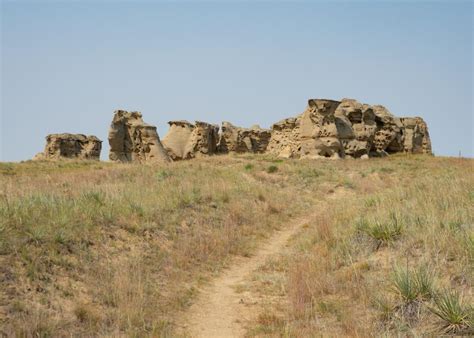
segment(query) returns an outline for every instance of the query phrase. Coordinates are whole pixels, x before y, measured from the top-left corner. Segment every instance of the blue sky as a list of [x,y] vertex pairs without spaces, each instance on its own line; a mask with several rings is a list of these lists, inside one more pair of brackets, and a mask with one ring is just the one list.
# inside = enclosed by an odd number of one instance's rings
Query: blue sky
[[103,160],[108,156],[107,131],[115,109],[141,110],[146,122],[156,125],[162,138],[168,129],[167,121],[177,119],[200,120],[216,123],[226,120],[242,126],[257,124],[268,128],[272,123],[303,111],[309,98],[353,98],[369,104],[383,104],[397,116],[421,115],[428,123],[435,155],[457,156],[460,150],[464,156],[473,157],[473,51],[473,6],[470,1],[404,2],[206,2],[127,2],[113,3],[108,1],[56,2],[2,1],[1,78],[1,128],[0,161],[15,161],[28,159],[43,149],[46,134],[60,132],[94,134],[103,140]]

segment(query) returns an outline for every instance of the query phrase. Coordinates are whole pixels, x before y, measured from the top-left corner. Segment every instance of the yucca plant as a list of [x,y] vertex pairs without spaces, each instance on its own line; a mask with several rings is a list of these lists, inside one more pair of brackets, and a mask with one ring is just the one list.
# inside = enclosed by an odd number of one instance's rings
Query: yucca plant
[[414,301],[418,298],[419,294],[418,286],[413,274],[410,270],[396,266],[393,272],[392,277],[392,287],[395,292],[400,296],[405,303],[409,303]]
[[360,220],[357,226],[357,230],[367,235],[373,239],[377,242],[377,249],[381,246],[389,243],[394,241],[402,234],[403,230],[403,225],[395,214],[391,214],[390,221],[386,222],[375,221],[372,225],[366,220]]
[[429,310],[441,319],[442,323],[442,328],[446,333],[459,334],[474,334],[474,328],[473,324],[474,320],[474,309],[470,306],[464,306],[462,297],[460,293],[456,291],[444,290],[437,295],[434,299],[435,306],[429,307]]
[[434,276],[433,272],[428,268],[423,266],[413,269],[403,268],[396,266],[392,275],[392,290],[401,298],[402,303],[397,306],[397,313],[401,315],[403,319],[409,323],[413,323],[417,321],[420,315],[421,308],[423,301],[430,298],[433,294]]
[[379,311],[380,317],[383,321],[389,321],[392,317],[396,307],[388,298],[383,296],[378,296],[380,297],[375,297],[372,299],[372,303],[375,308]]
[[402,268],[396,265],[392,277],[392,283],[393,289],[404,301],[406,303],[416,300],[423,300],[430,299],[434,293],[434,286],[435,276],[433,271],[428,267],[424,266],[420,266],[411,270],[407,268]]
[[414,280],[419,298],[424,300],[432,298],[434,294],[434,286],[435,276],[433,270],[428,267],[424,266],[420,266],[413,271],[414,276]]

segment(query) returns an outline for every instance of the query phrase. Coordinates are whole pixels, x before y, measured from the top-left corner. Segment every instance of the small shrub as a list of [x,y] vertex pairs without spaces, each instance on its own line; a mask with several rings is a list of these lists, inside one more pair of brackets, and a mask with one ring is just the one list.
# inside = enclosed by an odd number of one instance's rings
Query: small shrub
[[161,170],[156,173],[156,177],[158,181],[163,181],[172,176],[171,172],[170,172],[166,170]]
[[258,316],[258,323],[264,326],[269,327],[280,327],[284,325],[284,320],[280,317],[276,316],[275,314],[269,313],[263,313]]
[[84,201],[85,200],[91,202],[94,204],[101,206],[103,206],[105,203],[105,195],[103,192],[97,191],[93,191],[91,192],[87,192],[83,194]]
[[228,193],[226,192],[225,191],[222,195],[221,199],[223,203],[229,203],[230,201],[230,197]]
[[274,165],[272,165],[267,168],[267,173],[274,173],[278,171],[278,167]]
[[345,188],[350,189],[355,189],[355,185],[351,180],[347,179],[345,181],[344,179],[343,185]]
[[374,197],[372,197],[365,200],[365,205],[368,209],[369,208],[376,206],[378,203],[378,199]]
[[375,308],[379,311],[380,317],[382,321],[388,321],[392,318],[394,311],[395,313],[396,308],[390,301],[387,297],[381,296],[372,299],[372,303]]
[[337,304],[333,302],[323,301],[319,301],[317,304],[318,312],[322,315],[327,315],[331,314],[335,315],[339,315],[341,311],[339,304]]
[[252,170],[254,166],[253,165],[249,163],[250,164],[246,164],[244,168],[246,169],[244,170]]
[[74,313],[76,317],[79,321],[83,323],[96,324],[100,319],[97,313],[90,305],[84,304],[78,304],[74,309]]
[[132,201],[130,201],[129,204],[130,211],[134,214],[140,217],[142,217],[145,215],[145,211],[142,205]]
[[442,328],[446,333],[457,334],[474,334],[474,308],[470,307],[464,305],[461,295],[456,291],[445,290],[439,294],[434,298],[435,306],[433,307],[429,307],[430,311],[440,318],[442,322]]
[[469,199],[473,201],[474,201],[474,190],[473,190],[469,192]]
[[302,168],[298,169],[297,173],[305,183],[312,183],[318,178],[324,175],[324,171],[319,170],[314,168]]
[[380,167],[380,172],[387,173],[391,173],[395,171],[393,168],[386,167],[382,167],[381,169]]

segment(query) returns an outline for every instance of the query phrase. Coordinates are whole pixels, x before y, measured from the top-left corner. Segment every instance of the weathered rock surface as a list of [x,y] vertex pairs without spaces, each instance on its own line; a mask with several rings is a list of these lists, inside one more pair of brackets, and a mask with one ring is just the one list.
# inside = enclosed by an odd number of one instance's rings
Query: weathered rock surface
[[245,128],[237,127],[228,122],[223,122],[221,129],[218,146],[218,151],[221,153],[264,153],[266,150],[271,137],[271,131],[267,129],[262,129],[259,125],[255,125],[250,128]]
[[375,120],[375,115],[372,107],[362,104],[355,100],[351,99],[342,99],[335,113],[336,117],[336,123],[338,130],[340,139],[343,145],[345,156],[348,156],[357,158],[369,154],[372,147],[377,127]]
[[178,160],[189,159],[202,156],[203,155],[211,155],[217,153],[217,146],[219,135],[219,126],[199,121],[193,124],[187,121],[169,121],[170,128],[163,140],[163,145],[172,160]]
[[276,155],[280,157],[289,158],[296,157],[298,152],[299,142],[299,128],[301,115],[296,117],[284,119],[272,125],[272,133],[270,141],[267,150],[268,153]]
[[393,115],[384,107],[379,105],[371,106],[352,99],[344,99],[337,101],[322,99],[309,99],[306,111],[294,118],[288,118],[272,125],[272,134],[267,150],[270,153],[280,157],[315,158],[326,157],[330,158],[351,157],[357,158],[371,156],[383,156],[393,153],[402,152],[431,154],[431,145],[426,123],[420,118],[398,118]]
[[68,158],[75,159],[99,160],[102,145],[102,141],[95,136],[88,136],[81,134],[75,134],[63,133],[61,134],[51,134],[46,137],[46,145],[44,151],[36,155],[33,160]]
[[322,157],[337,158],[341,157],[344,153],[336,122],[335,112],[339,104],[338,101],[319,99],[309,99],[307,109],[300,115],[295,118],[291,118],[280,121],[272,126],[272,136],[268,148],[268,152],[281,157],[292,158],[318,158]]
[[414,154],[426,153],[430,154],[432,151],[431,147],[431,143],[428,131],[427,125],[423,119],[419,117],[414,117],[412,118],[406,117],[401,119],[404,129],[404,140],[403,147],[405,152],[416,153]]
[[109,158],[111,161],[126,162],[169,162],[170,159],[161,142],[157,132],[156,127],[145,123],[140,112],[129,112],[122,110],[118,110],[114,112],[114,117],[110,127],[108,137],[110,148]]
[[338,135],[338,131],[335,118],[335,112],[339,104],[337,101],[320,99],[309,99],[308,106],[302,114],[299,127],[300,129],[299,135],[300,139],[300,143],[298,148],[300,157],[307,158],[318,158],[323,157],[338,158],[344,155],[343,148]]

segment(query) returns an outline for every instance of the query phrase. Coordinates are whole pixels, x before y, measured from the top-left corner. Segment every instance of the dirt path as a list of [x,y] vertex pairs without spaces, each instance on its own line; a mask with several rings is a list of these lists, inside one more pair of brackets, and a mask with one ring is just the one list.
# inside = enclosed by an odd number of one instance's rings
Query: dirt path
[[245,333],[245,322],[257,317],[259,308],[252,300],[245,299],[245,295],[236,292],[235,287],[244,282],[254,270],[265,263],[267,258],[280,252],[286,245],[289,239],[311,220],[312,216],[307,216],[294,222],[287,227],[279,231],[263,243],[251,258],[238,258],[232,263],[230,268],[226,270],[208,287],[201,291],[200,295],[184,316],[182,325],[189,336],[194,337],[242,337]]

